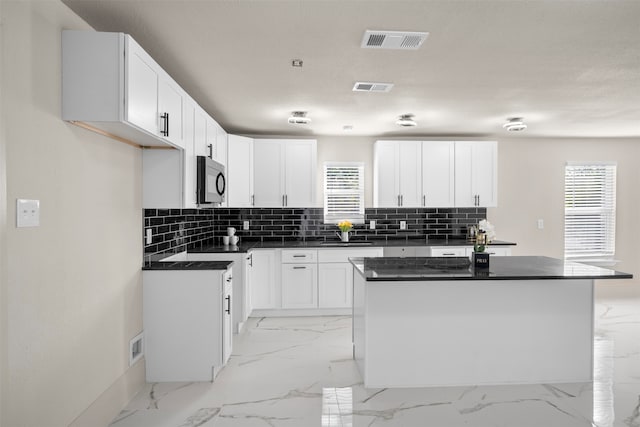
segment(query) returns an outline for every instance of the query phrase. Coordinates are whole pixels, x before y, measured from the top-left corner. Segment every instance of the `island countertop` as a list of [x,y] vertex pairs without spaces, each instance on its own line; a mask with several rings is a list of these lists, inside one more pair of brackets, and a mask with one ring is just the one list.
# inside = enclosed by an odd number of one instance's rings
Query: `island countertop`
[[414,257],[398,258],[394,257],[376,258],[352,258],[351,262],[359,273],[368,281],[436,281],[459,280],[537,280],[590,279],[628,279],[634,276],[631,274],[589,265],[542,256],[492,256],[490,260],[490,268],[486,270],[474,269],[466,257]]

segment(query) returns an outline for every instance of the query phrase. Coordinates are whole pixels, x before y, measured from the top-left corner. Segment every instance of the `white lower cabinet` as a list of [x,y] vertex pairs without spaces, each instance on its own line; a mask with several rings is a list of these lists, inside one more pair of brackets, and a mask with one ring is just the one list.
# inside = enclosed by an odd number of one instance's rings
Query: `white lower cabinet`
[[[511,256],[511,248],[508,246],[492,246],[488,245],[490,246],[485,247],[485,251],[491,255],[500,256]],[[473,252],[473,247],[466,247],[466,255],[471,257]]]
[[282,308],[316,308],[318,301],[317,295],[318,289],[317,264],[282,264]]
[[234,333],[239,333],[242,329],[246,320],[250,316],[251,309],[248,305],[246,296],[248,295],[250,289],[247,281],[246,271],[248,262],[246,253],[236,252],[229,252],[225,253],[187,253],[186,258],[187,261],[234,261],[231,267],[233,279],[233,316],[232,320]]
[[462,257],[467,256],[467,248],[463,246],[451,246],[437,247],[433,246],[435,247],[430,247],[430,257]]
[[252,260],[251,275],[250,279],[251,285],[251,303],[252,309],[273,309],[280,308],[280,300],[277,285],[280,275],[275,272],[280,271],[279,251],[274,249],[268,250],[255,249],[251,251]]
[[321,308],[347,308],[351,307],[352,297],[353,266],[349,263],[324,263],[319,265],[318,272],[318,306]]
[[348,258],[365,257],[383,257],[383,248],[367,248],[355,249],[339,248],[337,249],[319,249],[317,254],[318,264],[318,308],[350,308],[352,304],[353,274],[353,267]]
[[146,382],[165,382],[212,381],[228,359],[231,352],[232,278],[231,268],[226,270],[143,270],[143,316],[145,339]]

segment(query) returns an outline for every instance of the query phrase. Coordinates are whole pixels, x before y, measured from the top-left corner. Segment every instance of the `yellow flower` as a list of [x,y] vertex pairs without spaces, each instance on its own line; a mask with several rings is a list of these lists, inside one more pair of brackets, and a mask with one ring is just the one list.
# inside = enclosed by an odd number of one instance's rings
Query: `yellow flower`
[[347,220],[346,220],[339,222],[337,225],[342,232],[347,232],[351,230],[353,226],[351,222]]

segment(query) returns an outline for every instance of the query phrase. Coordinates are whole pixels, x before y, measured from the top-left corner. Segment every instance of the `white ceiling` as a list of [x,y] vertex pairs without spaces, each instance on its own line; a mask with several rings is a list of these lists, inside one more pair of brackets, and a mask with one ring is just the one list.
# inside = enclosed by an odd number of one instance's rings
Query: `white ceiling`
[[[132,35],[189,94],[230,133],[285,135],[328,135],[501,137],[507,133],[501,128],[507,117],[522,116],[530,128],[518,135],[544,137],[640,137],[640,1],[601,0],[545,1],[517,0],[430,1],[268,0],[62,0],[97,30],[125,32]],[[429,37],[419,50],[407,51],[363,49],[359,45],[366,30],[429,31]],[[350,91],[357,80],[395,83],[390,93],[367,93]],[[288,125],[287,118],[293,110],[306,110],[313,123],[305,126]],[[398,115],[412,112],[419,126],[403,129],[394,124]],[[292,68],[291,59],[303,59],[304,68]],[[344,132],[343,125],[353,125],[352,132]]]

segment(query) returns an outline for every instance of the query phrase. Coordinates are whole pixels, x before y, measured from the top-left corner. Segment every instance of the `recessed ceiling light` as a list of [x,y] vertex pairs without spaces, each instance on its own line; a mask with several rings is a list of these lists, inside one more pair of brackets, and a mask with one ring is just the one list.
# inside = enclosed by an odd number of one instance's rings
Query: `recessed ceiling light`
[[518,117],[514,117],[512,118],[508,118],[506,123],[502,125],[507,131],[514,132],[522,131],[526,129],[527,125],[523,122],[523,118]]
[[303,67],[303,60],[299,59],[293,59],[292,62],[292,67]]
[[305,111],[294,111],[288,119],[288,123],[290,124],[294,124],[305,125],[311,122],[311,119],[306,116],[307,112]]
[[417,122],[414,119],[414,115],[412,114],[404,114],[400,116],[396,122],[397,125],[404,127],[412,127],[417,126]]

